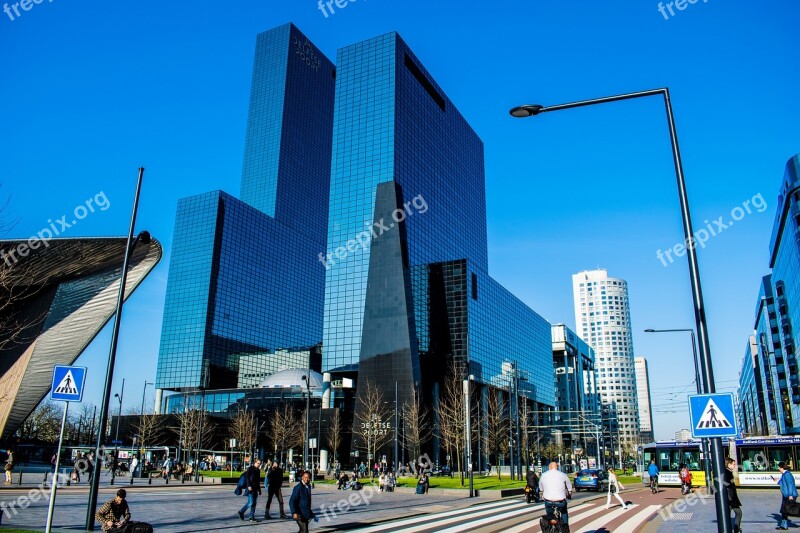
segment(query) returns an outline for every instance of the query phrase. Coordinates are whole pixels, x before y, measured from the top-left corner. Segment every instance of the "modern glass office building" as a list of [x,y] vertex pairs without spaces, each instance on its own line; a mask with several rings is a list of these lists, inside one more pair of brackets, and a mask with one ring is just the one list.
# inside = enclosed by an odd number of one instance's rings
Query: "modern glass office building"
[[[317,257],[324,251],[327,222],[335,70],[333,64],[291,23],[257,35],[242,179],[242,200],[218,190],[179,201],[169,274],[156,383],[157,389],[180,390],[233,388],[239,383],[239,359],[254,354],[309,352],[321,343],[325,273]],[[247,368],[246,372],[251,375],[259,369]]]
[[749,337],[739,376],[738,401],[739,417],[744,433],[752,435],[800,434],[800,376],[796,346],[800,339],[800,333],[794,326],[800,324],[800,232],[800,153],[789,159],[779,193],[769,252],[770,275],[763,277],[756,306],[754,330]]
[[507,368],[512,364],[526,383],[518,388],[532,403],[551,410],[555,404],[550,324],[491,278],[488,269],[483,143],[398,33],[389,33],[342,49],[338,52],[326,275],[323,368],[333,369],[359,363],[359,387],[368,379],[379,384],[391,399],[397,381],[401,404],[409,400],[413,384],[418,384],[434,406],[441,382],[453,361],[462,376],[473,375],[477,383],[509,388]]

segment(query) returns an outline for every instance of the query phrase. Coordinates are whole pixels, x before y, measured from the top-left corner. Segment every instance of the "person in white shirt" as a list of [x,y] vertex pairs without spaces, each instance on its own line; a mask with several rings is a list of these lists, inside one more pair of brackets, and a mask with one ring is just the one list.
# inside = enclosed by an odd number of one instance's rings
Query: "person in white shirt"
[[549,470],[542,475],[539,481],[539,485],[541,496],[545,502],[545,511],[549,516],[555,508],[559,510],[564,524],[568,524],[567,500],[571,499],[572,487],[571,483],[567,475],[558,470],[558,463],[552,461],[549,465]]
[[609,475],[608,486],[607,501],[605,509],[609,509],[612,493],[620,503],[623,509],[627,510],[629,508],[619,494],[619,491],[625,488],[618,480],[613,467],[608,467],[608,474]]
[[136,475],[136,471],[138,464],[138,459],[136,455],[134,455],[131,461],[130,470],[131,477],[135,477]]

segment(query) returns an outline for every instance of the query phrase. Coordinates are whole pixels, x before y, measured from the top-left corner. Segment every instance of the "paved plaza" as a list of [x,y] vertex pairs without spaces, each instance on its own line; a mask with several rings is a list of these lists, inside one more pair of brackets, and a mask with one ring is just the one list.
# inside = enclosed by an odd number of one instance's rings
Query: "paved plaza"
[[[338,491],[332,486],[318,484],[314,492],[314,507],[321,521],[311,526],[312,531],[359,531],[363,533],[399,532],[414,533],[443,532],[512,533],[539,532],[538,518],[544,514],[542,504],[525,504],[520,497],[503,498],[469,498],[457,491],[419,496],[408,489],[401,489],[391,494],[368,489],[360,492]],[[242,522],[236,514],[247,500],[233,493],[234,485],[182,483],[155,480],[151,486],[144,480],[136,480],[132,486],[128,477],[118,478],[114,486],[109,485],[109,478],[103,474],[99,503],[109,500],[119,487],[127,488],[133,519],[150,522],[158,532],[242,531],[255,528],[259,531],[289,532],[297,530],[293,521],[276,519],[263,521],[267,491],[258,499],[257,524]],[[630,507],[626,510],[617,504],[605,509],[605,494],[579,493],[569,504],[571,532],[596,533],[687,533],[716,531],[714,499],[699,491],[683,499],[677,488],[665,488],[657,496],[640,487],[632,487],[621,494]],[[0,489],[0,504],[5,511],[1,530],[7,527],[44,530],[50,488],[42,484],[43,473],[28,473],[23,479],[23,486],[6,486]],[[778,489],[739,490],[744,506],[743,532],[774,531],[780,500]],[[88,490],[85,480],[79,484],[59,489],[55,507],[54,531],[80,531],[84,529]],[[290,487],[283,487],[287,515]],[[278,516],[277,502],[273,501],[271,513],[274,518]],[[28,504],[21,497],[29,498],[33,502]]]

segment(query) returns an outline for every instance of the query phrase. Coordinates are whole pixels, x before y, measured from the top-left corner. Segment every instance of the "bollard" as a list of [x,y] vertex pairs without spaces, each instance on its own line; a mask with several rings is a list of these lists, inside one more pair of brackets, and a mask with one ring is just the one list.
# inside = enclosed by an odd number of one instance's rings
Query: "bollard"
[[148,485],[152,485],[152,473],[150,473],[149,476]]
[[132,475],[131,474],[130,481],[130,485],[133,485],[134,480],[134,476]]
[[43,482],[44,483],[46,484],[47,480],[47,478],[48,472],[46,471],[45,470]]
[[166,484],[169,484],[169,474],[168,474],[165,476],[165,480]]
[[23,473],[25,473],[21,470],[20,472],[18,484],[20,486],[22,485],[22,481]]
[[66,485],[69,486],[71,485],[71,475],[66,474],[67,470],[68,469],[64,469],[64,475],[66,478]]

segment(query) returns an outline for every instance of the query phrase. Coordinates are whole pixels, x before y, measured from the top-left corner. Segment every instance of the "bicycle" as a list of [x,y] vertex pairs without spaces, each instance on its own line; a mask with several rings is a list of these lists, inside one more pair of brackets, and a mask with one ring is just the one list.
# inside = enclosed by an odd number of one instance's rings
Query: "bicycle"
[[560,508],[556,507],[552,509],[550,514],[540,518],[540,527],[543,533],[569,533],[569,526],[562,521]]
[[650,481],[650,485],[651,493],[653,494],[657,494],[658,492],[658,476],[651,476]]

